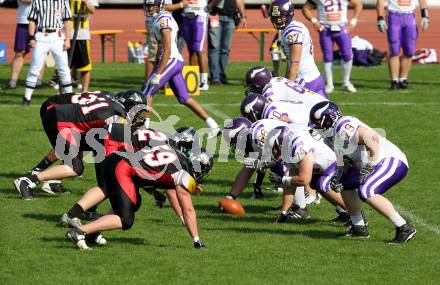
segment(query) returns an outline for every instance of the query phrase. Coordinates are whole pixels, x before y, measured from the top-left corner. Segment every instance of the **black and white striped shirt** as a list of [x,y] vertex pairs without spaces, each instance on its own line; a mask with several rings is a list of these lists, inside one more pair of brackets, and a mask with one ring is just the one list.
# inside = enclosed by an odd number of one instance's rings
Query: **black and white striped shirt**
[[62,29],[64,25],[63,21],[70,20],[72,16],[71,14],[70,5],[68,0],[33,0],[28,18],[31,22],[32,21],[36,22],[36,27],[44,29],[44,28],[51,29]]

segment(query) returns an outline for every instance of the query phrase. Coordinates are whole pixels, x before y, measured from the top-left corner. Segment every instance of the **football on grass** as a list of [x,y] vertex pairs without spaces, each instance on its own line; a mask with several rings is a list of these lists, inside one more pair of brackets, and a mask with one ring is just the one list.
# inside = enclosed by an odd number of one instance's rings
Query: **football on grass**
[[221,210],[233,215],[239,216],[243,216],[245,213],[245,211],[243,207],[238,201],[230,199],[223,199],[218,202],[218,203]]

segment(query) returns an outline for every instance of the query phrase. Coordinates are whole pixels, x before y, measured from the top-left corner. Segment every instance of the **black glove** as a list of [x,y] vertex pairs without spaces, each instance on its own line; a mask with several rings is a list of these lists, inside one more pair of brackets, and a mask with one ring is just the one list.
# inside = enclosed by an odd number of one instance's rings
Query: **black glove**
[[193,242],[194,248],[199,249],[206,249],[206,245],[204,244],[202,240],[197,240],[199,241]]
[[361,184],[365,183],[366,180],[369,176],[374,170],[375,166],[370,163],[367,163],[360,171],[359,180]]
[[269,175],[269,178],[272,183],[277,185],[281,185],[282,183],[282,176],[279,175],[273,172],[272,171]]
[[281,212],[279,216],[277,217],[276,222],[277,223],[285,223],[288,217],[288,214],[286,213]]

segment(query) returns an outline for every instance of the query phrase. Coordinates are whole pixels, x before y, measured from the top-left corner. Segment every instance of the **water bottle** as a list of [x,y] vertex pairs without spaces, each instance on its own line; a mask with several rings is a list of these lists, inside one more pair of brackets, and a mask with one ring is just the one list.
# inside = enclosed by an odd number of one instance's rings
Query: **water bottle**
[[142,63],[143,61],[143,49],[142,45],[138,42],[135,42],[134,46],[135,54],[135,62],[138,63]]
[[272,44],[270,52],[271,50],[272,61],[279,61],[280,59],[280,51],[278,47],[277,43],[276,41]]
[[131,41],[128,41],[127,45],[128,51],[128,62],[130,63],[135,62],[136,54],[133,44]]

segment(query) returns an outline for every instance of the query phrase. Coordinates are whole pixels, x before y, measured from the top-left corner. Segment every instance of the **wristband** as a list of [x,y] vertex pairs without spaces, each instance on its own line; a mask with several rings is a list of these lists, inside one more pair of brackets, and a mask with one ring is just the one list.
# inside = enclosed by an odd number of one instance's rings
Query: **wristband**
[[314,24],[318,22],[317,18],[313,17],[311,20],[311,23]]
[[426,8],[422,9],[421,10],[421,16],[424,18],[429,18],[428,9]]
[[358,21],[356,18],[352,18],[350,22],[351,25],[356,26]]
[[282,185],[285,186],[292,186],[291,180],[292,182],[292,177],[288,176],[283,176],[282,179]]
[[377,22],[378,21],[384,20],[384,17],[382,16],[378,16],[377,18]]
[[29,41],[34,40],[35,40],[35,35],[28,35],[28,39]]

